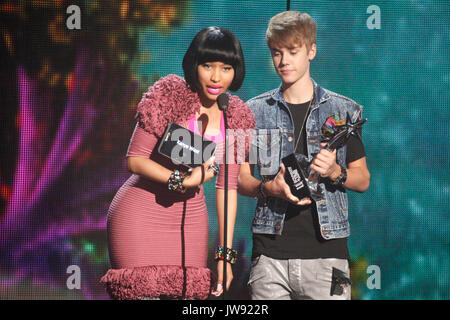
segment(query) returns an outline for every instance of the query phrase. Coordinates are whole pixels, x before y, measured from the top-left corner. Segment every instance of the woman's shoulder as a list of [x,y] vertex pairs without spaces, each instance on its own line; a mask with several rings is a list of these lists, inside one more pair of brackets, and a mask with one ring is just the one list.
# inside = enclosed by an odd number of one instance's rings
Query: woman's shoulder
[[169,122],[183,123],[200,108],[199,103],[198,95],[190,89],[183,78],[174,74],[170,74],[157,81],[144,92],[142,98],[137,107],[136,118],[140,127],[149,132],[161,137],[166,127]]
[[155,90],[170,90],[171,88],[188,89],[186,82],[184,78],[178,75],[174,74],[169,74],[165,76],[156,81],[150,88],[149,86],[149,90],[153,88]]
[[229,111],[227,115],[228,124],[230,129],[241,129],[246,130],[255,128],[256,123],[254,115],[251,110],[247,103],[246,103],[241,99],[237,96],[229,94]]

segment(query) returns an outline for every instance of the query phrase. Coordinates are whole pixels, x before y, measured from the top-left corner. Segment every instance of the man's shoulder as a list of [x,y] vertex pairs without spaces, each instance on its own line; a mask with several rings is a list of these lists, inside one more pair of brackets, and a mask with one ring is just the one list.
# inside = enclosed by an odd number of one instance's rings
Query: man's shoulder
[[274,89],[263,93],[250,99],[246,102],[252,110],[255,108],[263,107],[269,105],[274,104],[271,102],[274,102],[273,96],[277,90],[278,89]]
[[343,95],[330,90],[322,87],[322,88],[328,96],[329,96],[332,103],[341,103],[358,108],[362,108],[362,106],[358,103],[350,98]]

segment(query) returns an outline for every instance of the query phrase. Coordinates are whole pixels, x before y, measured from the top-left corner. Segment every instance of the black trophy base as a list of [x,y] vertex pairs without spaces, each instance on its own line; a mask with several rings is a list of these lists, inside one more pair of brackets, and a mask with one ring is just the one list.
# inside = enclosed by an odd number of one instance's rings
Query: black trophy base
[[292,194],[300,199],[307,197],[311,197],[310,191],[304,174],[301,168],[298,163],[294,153],[293,153],[282,159],[282,161],[286,169],[285,176],[285,181],[289,186]]

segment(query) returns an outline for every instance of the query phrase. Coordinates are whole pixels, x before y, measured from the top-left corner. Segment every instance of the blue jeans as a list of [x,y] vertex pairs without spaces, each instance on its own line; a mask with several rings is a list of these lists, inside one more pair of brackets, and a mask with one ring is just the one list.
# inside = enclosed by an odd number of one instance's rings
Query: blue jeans
[[351,286],[348,284],[342,286],[342,294],[335,294],[331,295],[332,279],[332,269],[333,267],[343,272],[348,279],[349,277],[349,267],[348,260],[344,259],[329,258],[323,259],[290,259],[282,260],[274,259],[261,255],[252,262],[252,266],[248,283],[252,300],[305,300],[309,299],[320,300],[351,300]]

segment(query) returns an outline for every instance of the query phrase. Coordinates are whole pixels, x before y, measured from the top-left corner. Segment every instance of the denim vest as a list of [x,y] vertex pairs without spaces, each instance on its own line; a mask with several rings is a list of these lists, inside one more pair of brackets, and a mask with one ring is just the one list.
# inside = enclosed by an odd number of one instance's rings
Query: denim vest
[[[272,180],[278,173],[282,158],[294,152],[295,141],[294,132],[294,125],[290,111],[282,95],[281,86],[279,88],[265,93],[251,99],[247,102],[255,116],[256,124],[255,135],[253,136],[249,163],[257,164],[262,181]],[[308,160],[312,160],[320,150],[321,132],[321,127],[328,117],[332,115],[339,115],[344,121],[349,113],[352,122],[360,119],[362,114],[362,107],[350,99],[320,87],[314,80],[314,99],[311,105],[311,110],[305,124],[306,124]],[[348,220],[348,198],[344,188],[337,188],[320,180],[320,186],[324,191],[325,197],[316,203],[321,235],[325,239],[343,238],[350,236],[350,228]],[[279,198],[269,197],[265,200],[258,200],[252,225],[252,233],[281,235],[283,228],[285,215],[289,203]],[[346,167],[346,146],[337,150],[337,163]]]

